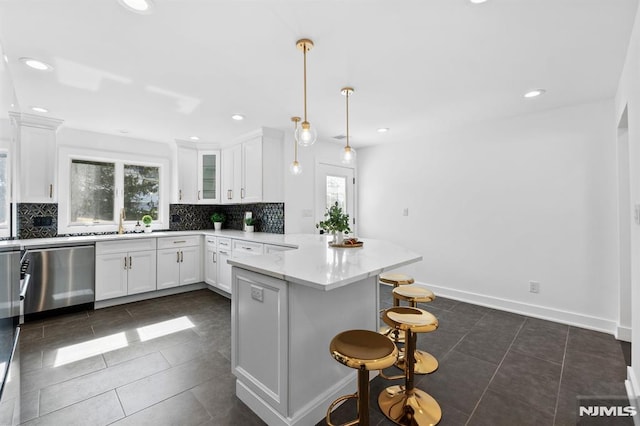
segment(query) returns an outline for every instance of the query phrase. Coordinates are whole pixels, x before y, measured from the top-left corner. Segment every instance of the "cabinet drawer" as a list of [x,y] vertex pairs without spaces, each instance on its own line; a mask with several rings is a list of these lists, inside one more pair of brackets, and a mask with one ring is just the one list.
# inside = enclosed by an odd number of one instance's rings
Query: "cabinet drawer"
[[156,250],[156,238],[145,238],[143,239],[132,239],[124,241],[116,241],[96,242],[95,248],[96,255],[105,254],[140,251],[151,250]]
[[217,244],[216,237],[206,236],[205,237],[205,242],[208,249],[216,250]]
[[195,246],[199,245],[201,240],[201,236],[183,236],[181,237],[170,237],[158,238],[158,249],[165,249],[170,248],[191,246]]
[[217,247],[218,249],[229,250],[230,252],[231,248],[231,239],[227,238],[217,238]]
[[232,252],[234,257],[239,256],[250,254],[260,255],[263,254],[263,244],[259,243],[251,242],[240,240],[233,240],[233,245]]

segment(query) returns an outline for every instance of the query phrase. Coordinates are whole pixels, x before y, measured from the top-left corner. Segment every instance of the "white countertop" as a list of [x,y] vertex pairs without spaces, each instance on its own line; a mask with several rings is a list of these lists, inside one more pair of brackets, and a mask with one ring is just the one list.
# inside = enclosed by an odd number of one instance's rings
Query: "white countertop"
[[329,247],[328,242],[331,237],[323,235],[307,234],[282,235],[284,243],[298,247],[298,249],[259,256],[251,256],[228,259],[231,265],[287,281],[312,287],[323,290],[329,290],[353,283],[372,276],[376,276],[382,272],[422,260],[422,256],[405,248],[385,241],[370,239],[363,239],[364,247],[352,248],[335,248]]

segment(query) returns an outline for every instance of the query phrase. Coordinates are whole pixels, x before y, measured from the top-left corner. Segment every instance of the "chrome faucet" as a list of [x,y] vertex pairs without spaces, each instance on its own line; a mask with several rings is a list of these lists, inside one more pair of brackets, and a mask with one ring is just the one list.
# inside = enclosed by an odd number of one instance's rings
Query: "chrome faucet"
[[125,218],[125,210],[126,209],[122,208],[120,213],[119,218],[118,234],[124,234],[124,229],[123,222]]

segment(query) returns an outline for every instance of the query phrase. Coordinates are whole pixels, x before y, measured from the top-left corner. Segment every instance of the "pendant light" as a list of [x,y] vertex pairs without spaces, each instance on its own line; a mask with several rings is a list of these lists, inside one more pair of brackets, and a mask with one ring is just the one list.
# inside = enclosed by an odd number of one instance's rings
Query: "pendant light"
[[298,49],[303,51],[304,63],[304,121],[302,122],[300,127],[296,127],[296,130],[294,134],[296,142],[302,146],[309,146],[314,144],[317,138],[317,132],[308,121],[307,116],[307,92],[306,61],[306,55],[314,46],[313,42],[308,39],[302,39],[295,42]]
[[[291,164],[289,168],[292,175],[299,175],[303,172],[300,164],[298,161],[298,144],[294,139],[294,160]],[[298,122],[302,119],[296,116],[295,117],[291,117],[291,121],[295,123],[295,129],[294,134],[298,127]]]
[[346,87],[341,89],[341,93],[346,99],[346,145],[343,151],[341,161],[344,164],[349,165],[354,164],[356,154],[355,150],[351,147],[349,143],[350,138],[349,131],[349,97],[354,93],[354,89],[350,87]]

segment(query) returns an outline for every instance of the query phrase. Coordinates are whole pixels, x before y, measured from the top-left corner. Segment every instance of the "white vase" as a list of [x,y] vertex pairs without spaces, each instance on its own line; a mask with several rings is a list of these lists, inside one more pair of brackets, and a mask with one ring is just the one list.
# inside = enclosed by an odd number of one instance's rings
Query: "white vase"
[[152,230],[151,226],[145,226],[144,231],[146,233],[151,233],[152,231]]
[[248,232],[254,232],[254,225],[246,225],[245,227],[245,231]]
[[214,230],[218,231],[221,230],[222,222],[214,222]]
[[344,241],[344,234],[345,233],[337,231],[334,237],[334,243],[338,245],[342,245]]

